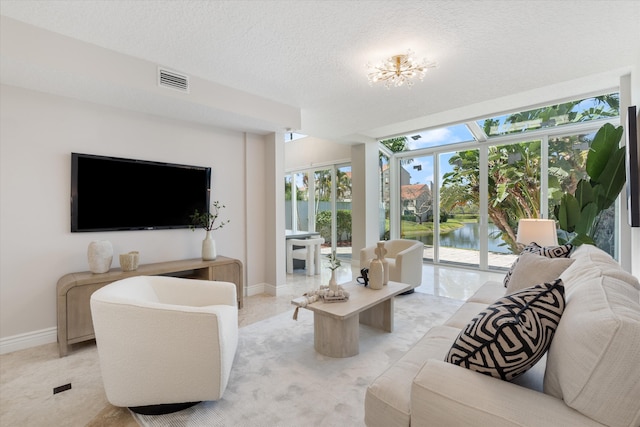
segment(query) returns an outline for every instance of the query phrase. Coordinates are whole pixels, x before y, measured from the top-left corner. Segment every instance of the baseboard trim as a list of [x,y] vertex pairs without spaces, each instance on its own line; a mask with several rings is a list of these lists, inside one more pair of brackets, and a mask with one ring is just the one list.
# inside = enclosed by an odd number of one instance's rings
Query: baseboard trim
[[284,289],[288,290],[290,289],[290,285],[275,286],[271,284],[267,283],[259,283],[261,284],[252,285],[247,287],[247,296],[251,296],[256,295],[263,294],[275,296],[281,294]]
[[247,292],[246,296],[252,296],[261,294],[265,293],[265,283],[262,283],[253,285],[246,287],[246,292]]
[[0,354],[4,354],[37,346],[57,342],[57,327],[51,327],[44,329],[7,337],[0,339]]

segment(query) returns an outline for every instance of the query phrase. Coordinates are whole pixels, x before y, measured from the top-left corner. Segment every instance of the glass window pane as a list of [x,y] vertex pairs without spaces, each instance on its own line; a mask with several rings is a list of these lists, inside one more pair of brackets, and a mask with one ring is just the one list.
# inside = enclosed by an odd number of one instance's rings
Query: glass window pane
[[439,261],[444,262],[478,267],[480,259],[479,252],[480,238],[479,219],[479,150],[464,150],[466,151],[444,153],[439,156],[440,174],[440,210]]
[[325,245],[332,245],[332,231],[331,184],[331,169],[326,169],[324,170],[317,170],[314,172],[315,182],[315,202],[316,231],[321,233],[321,235],[325,240]]
[[434,213],[433,196],[433,156],[426,156],[401,160],[400,186],[401,204],[401,224],[400,228],[401,238],[421,241],[427,245],[433,247],[433,217]]
[[[595,132],[591,133],[549,138],[549,175],[548,179],[549,217],[555,218],[555,210],[564,192],[575,195],[578,182],[582,179],[589,179],[586,170],[586,161],[590,146],[595,136]],[[601,214],[594,240],[597,246],[615,257],[616,234],[615,229],[615,203]]]
[[380,152],[379,157],[379,165],[380,169],[379,171],[381,179],[380,188],[380,208],[384,211],[384,215],[380,215],[381,219],[381,223],[379,228],[380,234],[379,236],[380,240],[388,240],[390,235],[390,226],[389,222],[390,214],[390,172],[389,157]]
[[288,174],[290,175],[285,175],[284,179],[285,191],[285,230],[293,230],[293,226],[292,215],[293,212],[292,207],[292,175]]
[[482,128],[487,136],[491,137],[508,134],[525,132],[531,130],[561,126],[567,124],[619,116],[619,93],[615,93],[606,95],[572,101],[565,103],[499,116],[477,121],[478,126]]
[[412,150],[443,146],[462,142],[475,141],[474,137],[465,124],[460,124],[443,128],[428,130],[410,134],[407,135],[407,146],[406,150]]
[[294,174],[295,181],[296,195],[294,199],[293,211],[295,216],[295,230],[302,231],[309,231],[308,200],[308,176],[306,172]]
[[520,250],[516,241],[518,222],[520,218],[541,218],[540,207],[541,182],[540,178],[541,168],[541,141],[537,140],[506,145],[488,147],[488,213],[489,217],[488,234],[489,267],[509,268],[514,258],[508,255],[520,254]]
[[352,230],[352,204],[351,165],[340,167],[336,169],[336,231],[337,236],[336,249],[339,256],[351,258],[352,248],[351,242]]

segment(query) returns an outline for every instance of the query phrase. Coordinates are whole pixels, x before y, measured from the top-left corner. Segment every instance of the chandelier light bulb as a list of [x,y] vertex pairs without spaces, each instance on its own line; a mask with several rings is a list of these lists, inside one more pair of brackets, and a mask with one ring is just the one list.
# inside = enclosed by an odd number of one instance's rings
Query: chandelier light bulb
[[416,60],[412,51],[408,49],[407,54],[395,55],[374,66],[369,63],[367,64],[369,85],[379,82],[383,82],[386,88],[390,89],[391,86],[398,87],[405,85],[409,87],[413,86],[415,77],[423,80],[429,68],[433,68],[437,65],[424,59],[421,62]]

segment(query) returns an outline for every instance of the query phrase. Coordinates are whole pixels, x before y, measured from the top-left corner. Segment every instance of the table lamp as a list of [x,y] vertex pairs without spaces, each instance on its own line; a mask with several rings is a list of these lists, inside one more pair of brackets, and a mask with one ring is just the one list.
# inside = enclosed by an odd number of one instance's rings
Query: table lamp
[[526,246],[533,242],[534,242],[541,246],[557,246],[558,244],[555,221],[550,219],[519,219],[516,241],[517,243]]

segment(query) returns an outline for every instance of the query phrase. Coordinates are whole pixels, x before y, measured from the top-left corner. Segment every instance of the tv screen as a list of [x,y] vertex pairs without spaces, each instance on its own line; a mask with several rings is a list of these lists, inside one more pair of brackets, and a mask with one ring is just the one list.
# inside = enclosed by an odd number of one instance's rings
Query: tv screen
[[210,184],[211,168],[86,154],[72,153],[71,180],[71,232],[78,232],[156,229],[187,228],[190,224],[190,216],[196,209],[201,212],[209,212]]
[[640,227],[640,161],[638,157],[639,132],[638,123],[640,119],[637,114],[635,105],[628,108],[628,117],[626,129],[627,133],[626,148],[626,171],[628,222],[631,227]]

